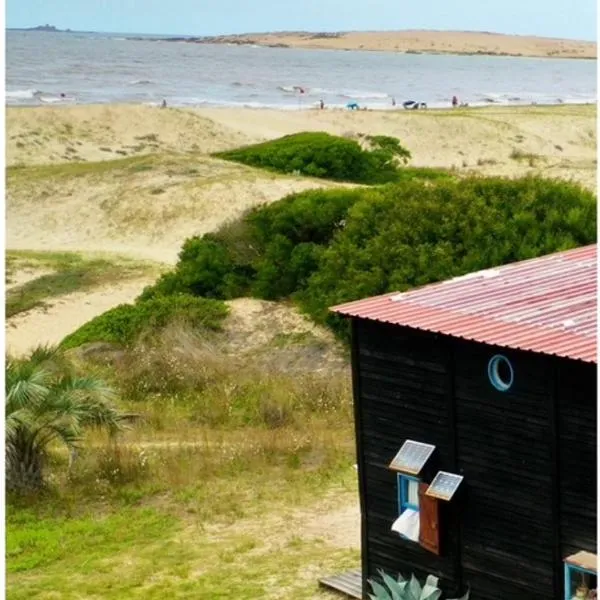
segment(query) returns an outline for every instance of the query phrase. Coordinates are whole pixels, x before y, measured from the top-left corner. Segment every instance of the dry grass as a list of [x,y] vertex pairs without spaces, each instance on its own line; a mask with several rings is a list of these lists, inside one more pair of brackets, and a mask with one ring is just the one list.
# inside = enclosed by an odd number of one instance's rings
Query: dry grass
[[124,257],[86,256],[76,253],[37,252],[27,251],[9,251],[6,258],[8,279],[19,278],[17,274],[25,272],[31,276],[14,280],[6,295],[6,316],[9,318],[33,308],[47,306],[48,301],[79,291],[86,290],[116,282],[159,274],[160,270],[153,264],[134,261]]
[[[317,588],[317,578],[359,565],[359,522],[349,384],[345,376],[322,378],[307,374],[298,379],[284,373],[264,375],[249,368],[241,371],[228,362],[218,362],[197,348],[189,362],[175,364],[165,348],[156,347],[153,358],[135,351],[126,356],[113,356],[113,367],[107,369],[124,394],[123,407],[138,412],[142,419],[113,441],[92,431],[69,472],[66,453],[55,450],[50,467],[50,486],[43,496],[8,503],[8,598],[50,598],[48,590],[62,598],[134,598],[157,599],[166,596],[204,598],[222,597],[307,599],[333,597]],[[153,381],[164,392],[128,397],[128,387],[151,362],[155,372]]]

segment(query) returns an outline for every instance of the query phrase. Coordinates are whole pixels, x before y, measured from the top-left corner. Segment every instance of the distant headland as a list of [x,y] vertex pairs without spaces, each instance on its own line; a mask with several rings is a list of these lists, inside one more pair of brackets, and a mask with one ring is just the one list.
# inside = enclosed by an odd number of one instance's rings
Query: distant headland
[[189,36],[152,38],[146,37],[128,37],[132,40],[147,40],[210,44],[250,45],[281,48],[354,50],[393,52],[412,54],[442,54],[572,58],[593,59],[597,58],[597,46],[595,42],[530,36],[510,35],[488,32],[404,30],[406,31],[393,31],[313,32],[274,32],[195,37]]
[[52,25],[47,24],[43,25],[39,25],[35,27],[27,28],[7,28],[8,30],[17,31],[34,31],[47,32],[60,33],[58,32],[65,33],[69,33],[73,31],[70,29],[66,29],[62,30]]

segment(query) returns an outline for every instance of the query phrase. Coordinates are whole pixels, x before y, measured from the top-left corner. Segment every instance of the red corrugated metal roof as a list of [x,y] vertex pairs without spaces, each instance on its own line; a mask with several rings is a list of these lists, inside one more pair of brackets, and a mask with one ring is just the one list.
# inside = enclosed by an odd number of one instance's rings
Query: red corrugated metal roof
[[590,362],[597,362],[596,326],[597,322],[597,287],[596,244],[576,249],[473,273],[402,293],[392,293],[343,304],[332,308],[335,312],[345,315],[384,322],[510,348],[514,348]]

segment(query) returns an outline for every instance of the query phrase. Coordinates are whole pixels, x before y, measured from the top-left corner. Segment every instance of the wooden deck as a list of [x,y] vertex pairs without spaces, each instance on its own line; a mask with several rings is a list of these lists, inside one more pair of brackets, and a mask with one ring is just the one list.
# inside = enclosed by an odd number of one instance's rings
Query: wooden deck
[[332,589],[343,594],[351,598],[362,599],[362,576],[361,571],[357,569],[342,574],[326,577],[319,580],[319,585],[323,587]]

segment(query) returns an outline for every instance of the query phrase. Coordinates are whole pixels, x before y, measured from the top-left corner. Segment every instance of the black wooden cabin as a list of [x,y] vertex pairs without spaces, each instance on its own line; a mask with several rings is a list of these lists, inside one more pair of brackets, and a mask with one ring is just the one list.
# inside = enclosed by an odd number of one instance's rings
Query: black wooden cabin
[[[366,580],[377,577],[379,568],[392,575],[414,573],[422,582],[430,573],[440,577],[440,586],[450,598],[470,587],[472,600],[564,599],[563,560],[577,551],[596,552],[597,429],[596,320],[596,246],[590,246],[477,273],[400,294],[390,294],[337,306],[332,310],[351,319],[353,380],[362,534],[362,598],[371,591]],[[430,484],[441,470],[455,491],[449,500]],[[392,462],[407,441],[408,460]],[[403,525],[400,518],[409,508]]]

